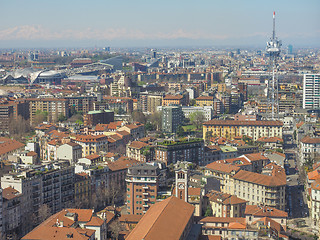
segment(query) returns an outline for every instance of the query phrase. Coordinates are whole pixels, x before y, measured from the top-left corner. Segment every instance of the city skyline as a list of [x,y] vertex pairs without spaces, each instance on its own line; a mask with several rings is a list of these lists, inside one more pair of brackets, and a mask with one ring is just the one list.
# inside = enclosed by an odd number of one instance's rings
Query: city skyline
[[320,2],[313,0],[306,3],[299,1],[270,1],[266,4],[261,2],[245,1],[208,1],[204,0],[196,4],[191,1],[162,1],[161,5],[146,0],[130,1],[125,0],[117,2],[103,1],[97,0],[92,2],[82,1],[61,1],[49,2],[36,0],[26,1],[13,0],[2,3],[3,13],[0,17],[2,24],[0,28],[0,48],[23,47],[83,47],[102,46],[125,47],[157,46],[161,47],[174,46],[239,46],[263,47],[272,34],[272,12],[276,11],[277,35],[284,42],[284,47],[290,44],[299,47],[319,47],[320,31],[319,24],[320,18],[317,12],[320,6]]

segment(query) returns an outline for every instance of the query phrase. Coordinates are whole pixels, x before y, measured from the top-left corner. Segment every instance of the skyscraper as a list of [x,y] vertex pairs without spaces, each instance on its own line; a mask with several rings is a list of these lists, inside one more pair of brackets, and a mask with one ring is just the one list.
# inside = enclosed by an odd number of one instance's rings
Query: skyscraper
[[320,107],[320,74],[304,74],[303,85],[303,108],[306,109],[319,109]]

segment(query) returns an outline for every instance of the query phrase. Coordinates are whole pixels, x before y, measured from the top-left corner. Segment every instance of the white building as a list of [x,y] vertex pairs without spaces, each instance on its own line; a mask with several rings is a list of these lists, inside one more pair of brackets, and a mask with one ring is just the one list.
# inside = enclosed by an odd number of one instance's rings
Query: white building
[[208,121],[212,119],[214,111],[213,106],[196,107],[192,106],[184,106],[183,105],[182,110],[184,114],[185,118],[189,118],[190,115],[195,112],[202,112],[205,117],[205,121]]
[[58,147],[57,150],[57,159],[62,160],[67,160],[71,163],[76,163],[78,159],[82,157],[82,149],[81,145],[78,144],[73,142],[69,142]]
[[317,155],[320,154],[320,138],[306,136],[300,140],[300,150],[299,152],[301,161],[299,162],[302,164],[309,158],[313,158]]
[[319,109],[320,107],[320,74],[304,74],[303,85],[303,108],[306,109]]
[[319,228],[320,220],[320,179],[318,179],[312,183],[311,186],[311,207],[310,211],[311,218],[315,227]]

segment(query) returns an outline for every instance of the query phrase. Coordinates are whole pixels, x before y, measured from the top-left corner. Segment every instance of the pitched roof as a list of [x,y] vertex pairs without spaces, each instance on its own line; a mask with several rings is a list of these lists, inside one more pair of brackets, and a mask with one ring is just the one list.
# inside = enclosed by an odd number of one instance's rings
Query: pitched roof
[[268,158],[264,156],[264,153],[262,152],[258,152],[260,153],[245,154],[244,153],[244,157],[248,158],[251,161],[268,160]]
[[218,163],[222,163],[236,165],[236,166],[251,165],[252,163],[245,158],[243,157],[239,157],[237,158],[233,158],[222,160],[215,161]]
[[115,171],[124,170],[134,165],[142,163],[136,160],[125,157],[120,157],[119,159],[113,162],[109,163],[108,162],[108,167],[111,171]]
[[6,187],[8,188],[4,188],[2,192],[2,197],[5,199],[10,200],[14,198],[23,195],[20,192],[15,189],[14,189],[11,187]]
[[140,149],[146,146],[148,146],[148,144],[140,141],[135,141],[131,142],[128,146],[128,147],[138,149]]
[[211,163],[207,165],[206,164],[206,168],[216,171],[226,173],[231,173],[233,171],[237,172],[238,170],[239,172],[240,168],[236,166],[230,164],[226,164],[222,163],[213,162]]
[[246,229],[246,225],[244,224],[242,224],[238,222],[232,222],[228,225],[228,229]]
[[302,143],[307,144],[319,144],[320,142],[320,138],[317,138],[306,136],[300,140]]
[[231,205],[245,203],[248,202],[242,199],[237,197],[238,196],[228,194],[226,193],[218,192],[220,191],[211,190],[206,194],[206,198],[207,196],[209,200],[210,201],[226,205]]
[[235,179],[253,183],[260,185],[269,186],[281,186],[286,185],[286,175],[281,173],[282,174],[277,174],[273,176],[256,173],[243,170],[238,171],[233,177]]
[[201,188],[193,188],[189,187],[188,190],[188,195],[191,196],[200,196],[201,194]]
[[134,240],[138,239],[151,240],[176,239],[180,239],[187,226],[188,223],[193,214],[194,208],[191,204],[185,202],[173,196],[166,199],[151,206],[151,207],[142,218],[137,225],[127,237],[126,240]]
[[320,170],[315,170],[308,173],[308,179],[311,180],[315,180],[320,178]]
[[101,226],[104,222],[101,218],[94,216],[93,216],[90,221],[85,224],[87,226]]
[[122,222],[129,222],[138,223],[142,217],[142,215],[127,214],[123,214],[119,217],[119,221]]
[[320,190],[320,179],[319,178],[317,179],[311,184],[311,188],[315,190]]
[[0,156],[10,152],[21,148],[25,146],[24,144],[15,140],[3,137],[0,137]]
[[269,217],[282,218],[286,218],[288,217],[288,213],[275,208],[263,206],[253,205],[246,205],[245,214],[246,215],[251,215],[257,217]]

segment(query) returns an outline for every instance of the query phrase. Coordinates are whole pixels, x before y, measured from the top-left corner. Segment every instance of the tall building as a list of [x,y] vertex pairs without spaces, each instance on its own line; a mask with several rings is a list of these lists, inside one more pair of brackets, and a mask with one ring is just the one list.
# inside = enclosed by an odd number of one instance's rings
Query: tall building
[[157,196],[158,190],[158,178],[160,171],[158,167],[144,163],[142,164],[130,167],[129,166],[126,179],[127,185],[127,208],[128,214],[133,214],[140,215],[144,214],[148,210],[151,205],[155,204]]
[[320,107],[320,74],[304,74],[303,85],[303,108],[306,109],[319,109]]
[[48,164],[38,165],[31,170],[29,169],[18,169],[14,172],[4,175],[1,179],[1,186],[4,188],[11,187],[19,191],[22,195],[21,201],[22,229],[22,233],[30,232],[30,225],[28,222],[32,213],[38,214],[39,209],[43,204],[47,205],[52,213],[55,213],[68,206],[72,206],[74,203],[74,183],[75,167],[70,165],[67,161],[61,161],[59,162],[53,162]]
[[38,112],[44,112],[48,113],[47,120],[48,121],[57,121],[59,116],[62,115],[66,117],[70,116],[69,115],[69,106],[68,101],[67,99],[51,98],[31,98],[33,99],[28,99],[30,103],[29,105],[30,115],[30,124],[33,124],[35,120],[36,116]]
[[168,106],[162,108],[162,131],[165,132],[173,133],[177,131],[179,126],[182,124],[184,117],[184,115],[181,106]]

